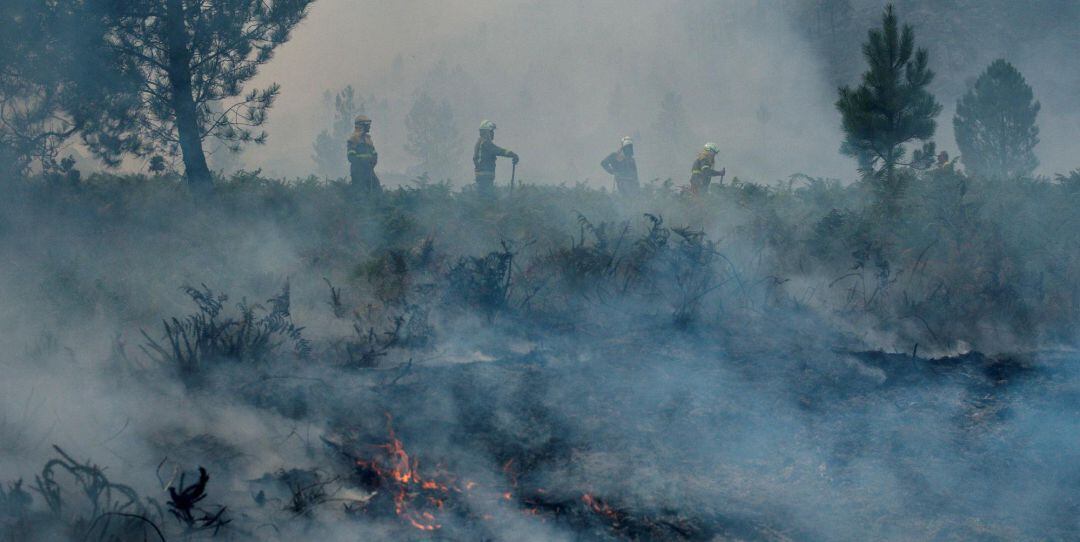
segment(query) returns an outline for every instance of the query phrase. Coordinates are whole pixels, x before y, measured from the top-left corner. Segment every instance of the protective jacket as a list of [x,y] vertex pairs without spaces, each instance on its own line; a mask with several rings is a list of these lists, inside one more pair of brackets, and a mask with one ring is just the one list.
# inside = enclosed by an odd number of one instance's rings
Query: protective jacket
[[374,172],[378,157],[370,134],[357,131],[352,134],[346,145],[352,182],[355,187],[365,191],[376,191],[381,188],[379,181]]
[[601,163],[601,165],[605,171],[614,176],[616,184],[621,192],[632,190],[637,188],[639,184],[636,162],[633,156],[619,150],[608,155]]
[[696,195],[707,191],[713,177],[721,175],[722,174],[714,169],[715,161],[715,154],[707,151],[702,151],[693,164],[692,169],[692,174],[690,180],[691,192]]
[[475,179],[479,192],[491,196],[494,192],[494,183],[497,157],[506,157],[515,158],[516,154],[495,144],[493,140],[482,135],[478,140],[474,148],[473,161],[475,169]]
[[498,146],[490,139],[484,137],[480,137],[475,145],[473,159],[476,176],[487,175],[494,177],[497,157],[513,157],[514,153]]

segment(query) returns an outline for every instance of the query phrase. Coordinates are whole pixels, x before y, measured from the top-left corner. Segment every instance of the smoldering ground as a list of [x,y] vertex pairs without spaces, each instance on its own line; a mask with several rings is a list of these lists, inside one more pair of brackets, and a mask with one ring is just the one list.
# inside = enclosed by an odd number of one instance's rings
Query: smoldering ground
[[[297,538],[320,539],[672,540],[1069,539],[1078,529],[1076,325],[1079,321],[1077,175],[992,182],[945,170],[913,174],[901,217],[889,224],[876,217],[865,186],[798,174],[773,185],[763,181],[797,171],[841,175],[853,168],[839,157],[833,86],[793,11],[766,4],[406,3],[366,10],[325,1],[262,74],[284,84],[268,146],[242,156],[246,168],[306,176],[321,91],[351,83],[386,106],[372,111],[383,172],[408,167],[401,124],[412,92],[426,89],[451,102],[464,135],[486,116],[500,121],[500,141],[521,151],[526,185],[491,202],[426,178],[396,186],[381,197],[359,201],[342,182],[322,179],[278,180],[248,170],[219,181],[214,202],[195,203],[174,175],[89,174],[68,186],[51,176],[5,179],[0,207],[0,357],[0,529],[13,539]],[[574,183],[600,175],[594,164],[625,132],[637,137],[645,178],[679,178],[704,139],[717,137],[738,178],[695,201],[659,180],[629,199]],[[1051,132],[1068,133],[1068,69],[1030,60],[1035,82],[1053,72]],[[671,138],[655,129],[660,105],[682,104],[686,117]],[[1057,156],[1074,156],[1072,139],[1047,137]]]
[[[28,184],[3,216],[4,276],[5,371],[3,400],[5,527],[49,537],[146,534],[146,526],[113,522],[106,533],[74,481],[55,473],[65,505],[55,512],[33,488],[55,445],[74,459],[100,465],[108,478],[162,504],[203,466],[211,474],[201,506],[211,515],[224,508],[228,524],[200,531],[140,500],[141,511],[171,536],[363,538],[536,539],[756,539],[1065,538],[1076,529],[1076,375],[1072,354],[1041,354],[1036,343],[1010,343],[1033,353],[926,357],[958,348],[876,310],[836,311],[847,290],[807,298],[803,284],[827,285],[835,276],[804,274],[788,294],[774,273],[784,268],[747,227],[759,218],[746,187],[726,189],[707,209],[655,187],[639,200],[622,201],[585,189],[527,187],[494,205],[434,186],[392,192],[380,203],[353,203],[340,185],[287,185],[245,176],[222,185],[222,203],[200,207],[169,182],[125,184],[100,176],[79,190]],[[209,299],[221,301],[216,327],[231,347],[185,357],[170,348],[163,319],[188,322]],[[879,348],[886,333],[905,353],[859,353]],[[793,191],[769,203],[821,196]],[[978,333],[958,326],[948,331],[977,342]],[[242,339],[226,329],[241,329],[269,341]],[[701,246],[698,228],[720,243]],[[31,502],[13,497],[18,479]]]

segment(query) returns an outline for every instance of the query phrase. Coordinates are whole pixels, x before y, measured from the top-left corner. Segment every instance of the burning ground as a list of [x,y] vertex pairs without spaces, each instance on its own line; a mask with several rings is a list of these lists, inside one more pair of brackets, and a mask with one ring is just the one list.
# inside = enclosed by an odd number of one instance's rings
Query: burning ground
[[640,200],[624,201],[581,187],[527,187],[493,205],[435,184],[393,191],[378,203],[351,202],[340,186],[301,182],[288,185],[248,175],[221,184],[219,205],[196,206],[181,189],[156,179],[94,177],[80,189],[21,186],[2,215],[4,326],[0,522],[11,539],[239,539],[661,540],[1068,539],[1078,528],[1077,378],[1074,352],[1075,239],[1046,232],[1014,195],[1023,192],[1031,209],[1071,205],[1067,184],[1044,183],[1015,188],[973,183],[949,209],[949,178],[916,183],[911,199],[934,197],[948,224],[915,214],[888,226],[889,243],[874,245],[874,218],[855,212],[865,194],[818,180],[772,187],[741,183],[717,192],[702,206],[656,184]]

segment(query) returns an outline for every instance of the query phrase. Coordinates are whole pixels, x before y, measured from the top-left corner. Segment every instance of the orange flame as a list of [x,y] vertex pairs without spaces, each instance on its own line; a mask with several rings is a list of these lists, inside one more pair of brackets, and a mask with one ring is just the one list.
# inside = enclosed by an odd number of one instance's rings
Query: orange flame
[[617,511],[612,508],[611,506],[589,493],[582,494],[582,500],[592,511],[596,513],[617,521],[619,519]]
[[[443,528],[438,515],[446,511],[447,499],[452,493],[463,493],[479,487],[478,483],[467,479],[460,482],[454,477],[445,473],[437,466],[430,477],[422,474],[419,468],[419,461],[409,455],[393,428],[391,415],[387,412],[388,439],[386,443],[372,446],[382,451],[378,459],[356,459],[356,465],[371,471],[390,486],[389,492],[393,500],[395,513],[405,522],[415,528],[424,531],[435,531]],[[518,486],[518,474],[514,459],[509,459],[501,467],[508,480],[511,491],[483,493],[486,498],[514,501]],[[615,519],[617,513],[601,501],[595,499],[589,494],[585,494],[582,499],[596,512]],[[530,506],[521,510],[525,515],[543,517],[534,500],[524,496],[523,503]],[[483,514],[480,519],[489,520],[493,519],[490,514]],[[536,493],[545,494],[546,490],[539,488]]]
[[[427,504],[437,510],[443,510],[445,501],[442,495],[431,495],[430,492],[446,493],[453,489],[461,492],[458,488],[452,486],[453,480],[443,482],[433,479],[428,479],[420,475],[418,461],[410,457],[394,431],[390,414],[386,414],[389,436],[387,444],[375,445],[385,453],[384,467],[375,461],[357,460],[356,465],[373,470],[379,477],[392,481],[396,487],[393,496],[395,513],[416,528],[425,531],[434,531],[442,527],[437,518],[431,511],[418,509],[418,504]],[[418,498],[427,491],[426,499]]]

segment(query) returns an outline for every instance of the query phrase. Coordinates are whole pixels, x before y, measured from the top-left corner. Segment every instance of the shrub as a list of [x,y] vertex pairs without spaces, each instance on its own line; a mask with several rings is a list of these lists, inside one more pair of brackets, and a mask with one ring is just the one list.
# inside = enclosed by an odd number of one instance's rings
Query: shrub
[[236,316],[222,316],[222,309],[229,296],[215,293],[203,284],[201,290],[190,287],[182,288],[196,305],[198,311],[181,319],[174,317],[163,322],[163,344],[142,331],[146,343],[140,347],[151,359],[174,368],[187,381],[200,377],[209,366],[222,362],[253,363],[263,362],[285,342],[291,343],[295,354],[303,359],[310,354],[310,344],[302,335],[302,328],[292,323],[290,313],[290,290],[287,282],[280,294],[268,300],[269,310],[258,304],[250,305],[244,300],[236,305]]

